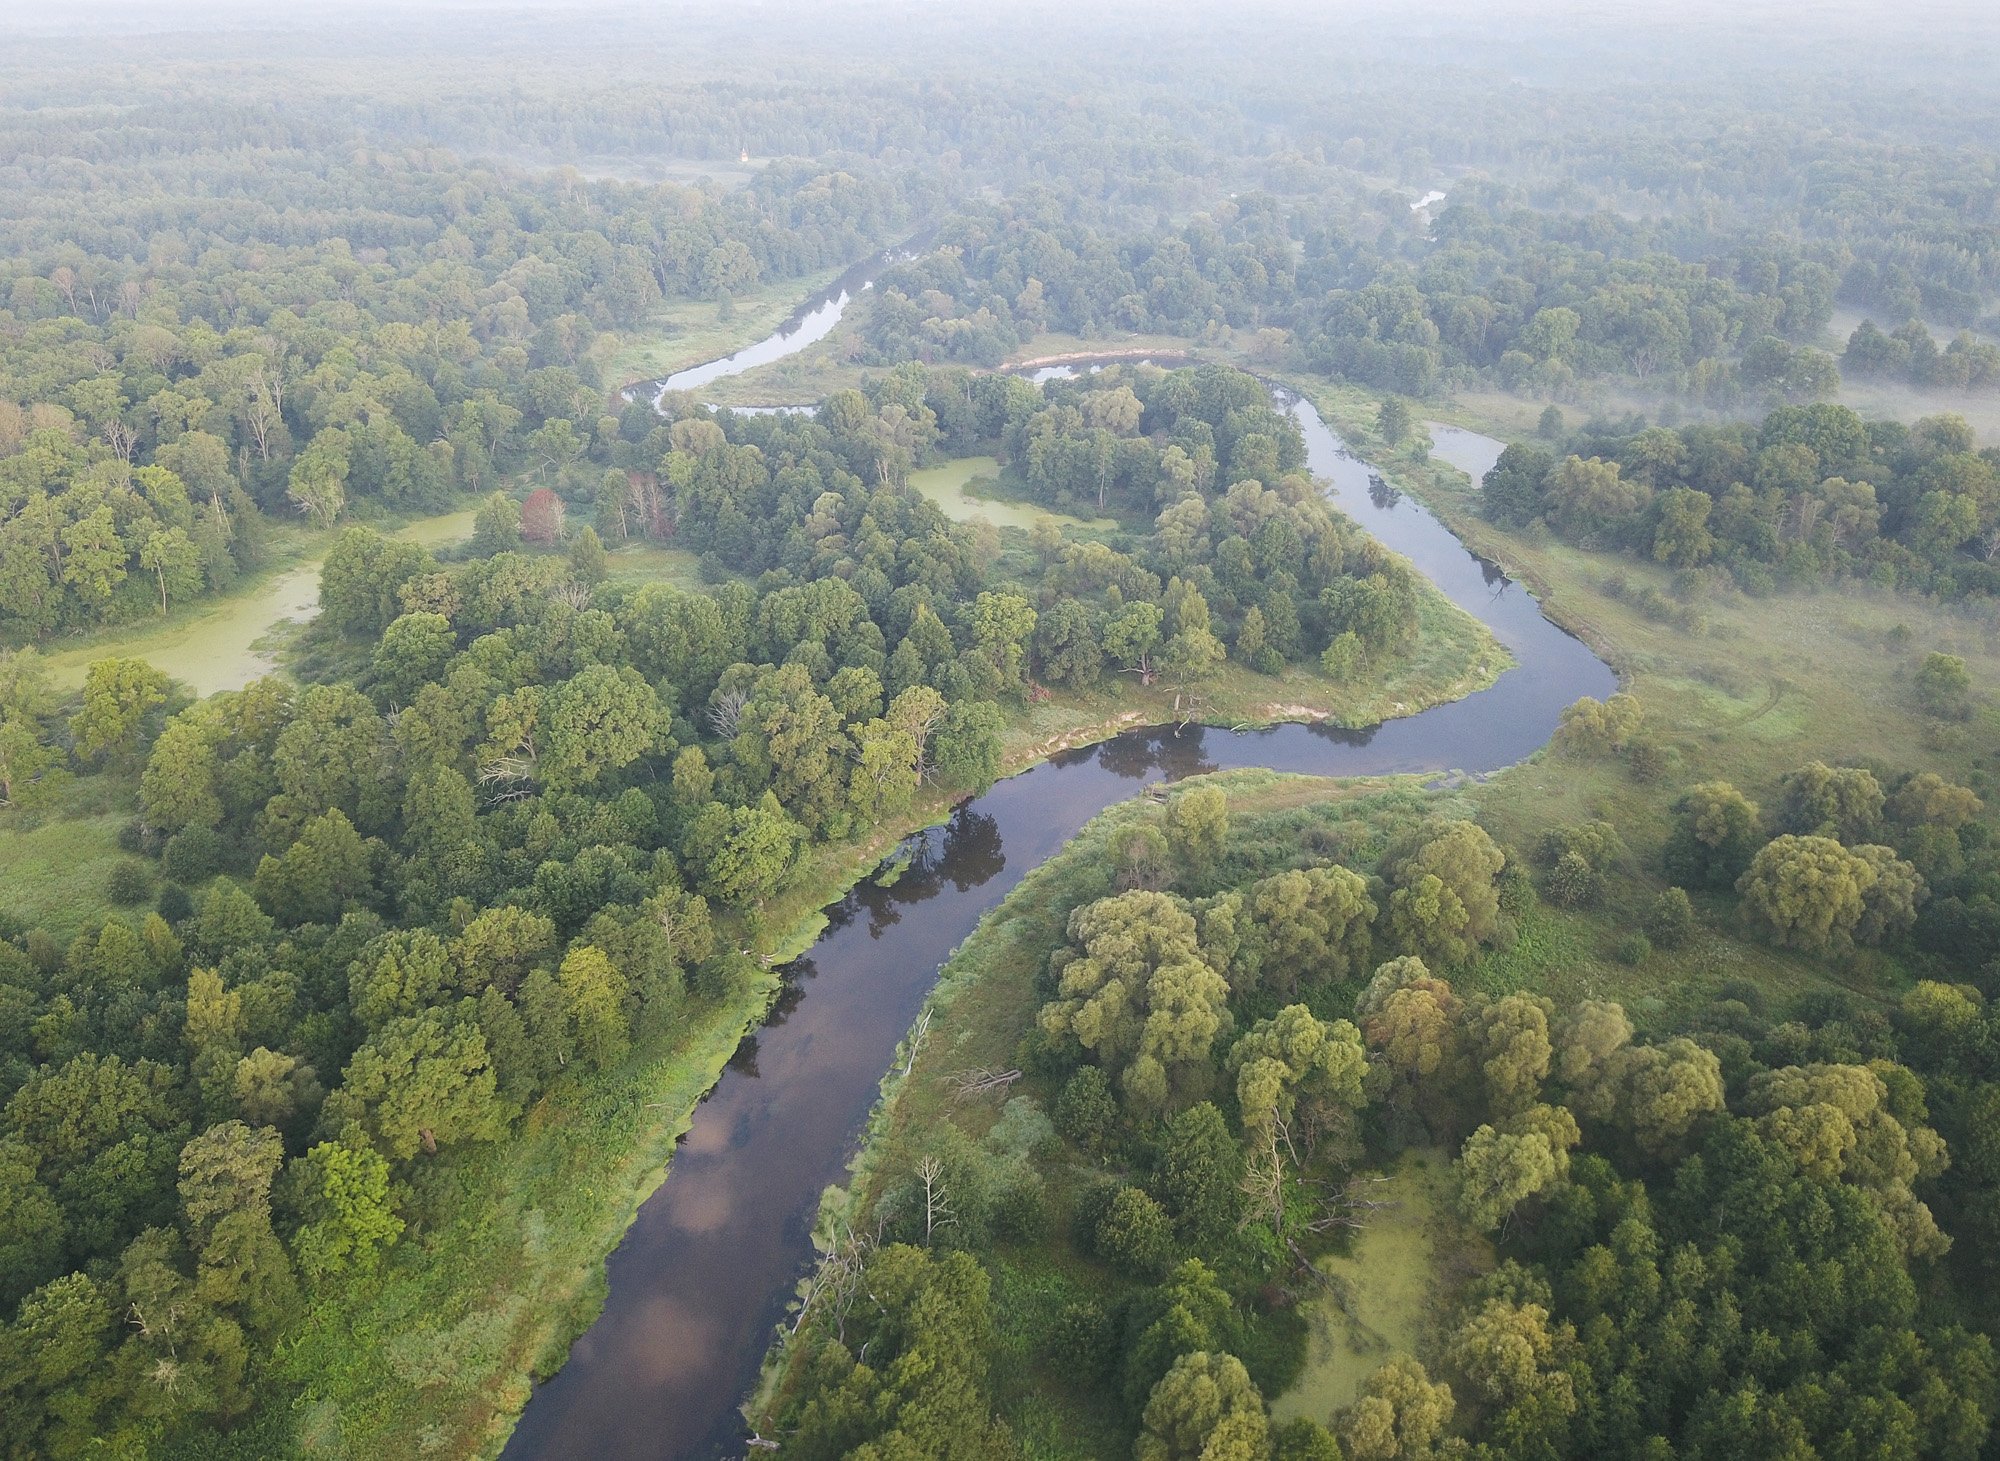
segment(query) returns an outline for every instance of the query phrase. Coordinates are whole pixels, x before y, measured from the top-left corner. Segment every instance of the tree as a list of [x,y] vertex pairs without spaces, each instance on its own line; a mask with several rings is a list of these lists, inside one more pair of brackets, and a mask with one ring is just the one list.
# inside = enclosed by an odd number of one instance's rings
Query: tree
[[1669,949],[1681,947],[1692,935],[1695,928],[1695,917],[1692,903],[1684,889],[1671,886],[1658,894],[1649,906],[1643,925],[1647,937],[1656,945]]
[[1570,1326],[1553,1324],[1549,1310],[1540,1303],[1519,1304],[1491,1297],[1460,1323],[1447,1346],[1451,1364],[1488,1404],[1508,1408],[1534,1405],[1543,1423],[1573,1414],[1578,1406],[1572,1376],[1560,1367],[1562,1350],[1575,1341]]
[[1776,824],[1782,832],[1835,839],[1846,844],[1867,840],[1878,830],[1886,798],[1874,774],[1863,768],[1833,767],[1816,760],[1783,776]]
[[1268,1422],[1263,1400],[1240,1360],[1232,1355],[1198,1351],[1181,1356],[1150,1393],[1143,1415],[1141,1432],[1134,1448],[1135,1461],[1263,1461],[1269,1454]]
[[1358,975],[1369,955],[1377,909],[1360,874],[1337,865],[1284,872],[1250,885],[1245,901],[1251,933],[1244,941],[1255,956],[1261,984],[1285,994]]
[[1379,406],[1377,418],[1377,430],[1383,441],[1392,447],[1400,446],[1410,435],[1413,425],[1413,417],[1407,402],[1397,396],[1390,396],[1383,399]]
[[521,509],[512,498],[501,492],[495,492],[485,497],[475,514],[471,549],[476,556],[487,557],[518,548],[522,538]]
[[1706,1116],[1724,1110],[1725,1094],[1721,1065],[1715,1053],[1684,1037],[1675,1037],[1657,1046],[1621,1046],[1600,1063],[1574,1101],[1583,1114],[1607,1116],[1630,1130],[1641,1148],[1659,1158],[1679,1152],[1690,1132]]
[[10,1312],[25,1295],[63,1272],[65,1230],[61,1211],[50,1189],[38,1179],[39,1155],[22,1141],[0,1138],[0,1311]]
[[138,554],[141,567],[154,574],[159,588],[161,613],[166,614],[174,600],[191,597],[200,592],[204,582],[201,547],[179,526],[158,530],[143,543]]
[[60,753],[43,742],[32,724],[20,718],[0,718],[0,808],[15,807],[33,808],[44,805],[59,792],[68,779]]
[[374,665],[379,688],[390,704],[408,705],[425,685],[437,682],[457,648],[456,636],[449,618],[435,612],[404,613],[387,626],[374,653]]
[[498,1133],[501,1113],[495,1099],[495,1079],[485,1042],[477,1025],[460,1022],[448,1012],[436,1008],[391,1020],[353,1055],[339,1088],[327,1102],[326,1119],[331,1123],[359,1120],[375,1142],[397,1159],[409,1159],[420,1148],[433,1154],[439,1145],[491,1139]]
[[1668,874],[1692,887],[1733,888],[1764,839],[1759,806],[1726,781],[1709,781],[1692,786],[1675,802],[1676,823],[1665,848],[1664,859]]
[[988,701],[959,701],[951,705],[942,724],[936,729],[930,745],[931,765],[939,781],[947,785],[977,793],[986,790],[998,776],[1001,764],[1002,736],[1005,722],[997,706]]
[[1033,649],[1041,678],[1052,684],[1081,688],[1091,687],[1102,677],[1103,655],[1097,618],[1087,603],[1071,598],[1061,598],[1038,615]]
[[972,606],[968,621],[971,642],[965,657],[979,695],[988,698],[1025,692],[1029,648],[1037,623],[1037,615],[1026,598],[1009,593],[981,592]]
[[587,524],[572,539],[568,553],[571,570],[578,581],[587,585],[602,583],[609,571],[608,554],[596,529]]
[[773,894],[788,881],[805,838],[804,830],[768,797],[762,804],[739,808],[712,802],[701,810],[689,834],[688,849],[707,895],[730,906],[751,907]]
[[1098,1256],[1131,1276],[1149,1278],[1160,1275],[1172,1259],[1174,1242],[1172,1225],[1159,1203],[1139,1188],[1121,1185],[1106,1204],[1093,1230],[1093,1245]]
[[572,788],[590,785],[604,775],[624,768],[649,752],[662,732],[667,717],[653,688],[631,666],[591,665],[552,690],[544,750],[537,769],[550,786]]
[[1151,684],[1155,672],[1154,657],[1159,647],[1164,616],[1159,605],[1146,600],[1140,600],[1127,604],[1106,622],[1103,632],[1103,650],[1125,669],[1140,676],[1142,684]]
[[1224,852],[1229,826],[1226,796],[1219,788],[1206,787],[1181,790],[1168,798],[1165,816],[1165,829],[1169,847],[1190,876],[1204,879],[1213,874]]
[[573,948],[564,959],[557,976],[576,1050],[592,1065],[601,1069],[621,1061],[629,1047],[629,1032],[624,1006],[627,990],[626,980],[601,949],[587,945]]
[[1538,1106],[1521,1111],[1498,1127],[1485,1123],[1474,1131],[1461,1150],[1458,1166],[1458,1209],[1467,1221],[1484,1231],[1500,1227],[1523,1201],[1547,1192],[1568,1175],[1570,1150],[1581,1139],[1575,1119],[1565,1107]]
[[519,523],[520,536],[523,541],[543,547],[551,547],[561,540],[566,512],[562,499],[547,486],[540,486],[530,493],[520,506]]
[[97,660],[84,675],[84,707],[70,718],[70,735],[76,744],[76,755],[85,761],[111,761],[137,752],[147,715],[166,702],[166,676],[142,660],[123,658],[119,660]]
[[1234,1229],[1242,1204],[1242,1159],[1220,1111],[1210,1102],[1201,1102],[1170,1120],[1162,1138],[1158,1159],[1148,1188],[1173,1219],[1175,1235],[1185,1249],[1213,1253]]
[[1070,945],[1051,957],[1057,996],[1042,1007],[1038,1021],[1050,1037],[1073,1036],[1117,1076],[1126,1100],[1139,1109],[1160,1110],[1166,1105],[1172,1080],[1205,1064],[1213,1042],[1229,1028],[1228,984],[1204,959],[1197,943],[1195,922],[1181,903],[1162,893],[1133,890],[1075,909],[1067,926]]
[[1396,1355],[1370,1375],[1357,1402],[1337,1413],[1335,1428],[1349,1461],[1419,1461],[1431,1455],[1433,1446],[1450,1422],[1456,1406],[1449,1385],[1431,1381],[1422,1364],[1408,1355]]
[[1499,906],[1496,879],[1506,859],[1485,831],[1472,822],[1457,821],[1426,837],[1411,852],[1394,859],[1390,876],[1395,889],[1390,898],[1389,927],[1398,945],[1434,962],[1457,963],[1469,957],[1478,944],[1492,937],[1498,928]]
[[[1504,448],[1494,467],[1485,476],[1482,483],[1482,501],[1487,515],[1504,524],[1519,525],[1529,523],[1542,514],[1546,483],[1554,467],[1554,456],[1535,444],[1513,443]],[[1556,431],[1560,432],[1560,415],[1558,411]]]
[[350,462],[348,434],[340,428],[329,428],[318,433],[294,461],[288,477],[287,496],[297,510],[322,529],[329,527],[344,511]]
[[1714,551],[1715,540],[1707,525],[1714,501],[1708,494],[1693,488],[1676,487],[1660,496],[1657,502],[1657,519],[1651,553],[1656,561],[1682,568],[1695,567],[1706,561]]
[[256,896],[267,912],[284,924],[335,923],[351,905],[366,898],[373,890],[372,858],[368,847],[344,813],[336,807],[307,823],[297,840],[279,858],[267,854],[259,863],[254,882]]
[[348,1126],[337,1140],[318,1143],[292,1164],[305,1220],[294,1237],[294,1250],[301,1269],[315,1281],[350,1273],[365,1275],[374,1269],[382,1252],[394,1244],[406,1226],[395,1211],[388,1161],[372,1148],[359,1126]]
[[1086,1065],[1079,1068],[1066,1083],[1054,1109],[1054,1126],[1068,1140],[1094,1155],[1102,1156],[1115,1142],[1118,1128],[1118,1110],[1108,1081],[1100,1067]]
[[1367,1064],[1360,1031],[1347,1020],[1320,1021],[1305,1005],[1292,1005],[1253,1026],[1230,1049],[1227,1068],[1235,1074],[1239,1108],[1246,1136],[1255,1144],[1268,1138],[1274,1129],[1302,1118],[1304,1145],[1310,1152],[1322,1134],[1344,1135],[1353,1114],[1365,1105],[1364,1082]]
[[1779,942],[1822,954],[1846,946],[1867,910],[1867,895],[1879,876],[1872,860],[1826,836],[1787,835],[1775,838],[1757,853],[1737,884],[1746,916],[1766,929]]
[[1971,679],[1964,660],[1958,656],[1934,652],[1925,656],[1914,677],[1913,686],[1918,706],[1928,715],[1947,720],[1965,720],[1971,715]]
[[1621,692],[1611,696],[1608,701],[1600,702],[1591,697],[1584,697],[1563,710],[1554,739],[1555,748],[1564,754],[1584,757],[1604,755],[1624,751],[1638,731],[1643,718],[1643,709],[1635,696]]
[[1473,1009],[1467,1022],[1468,1045],[1484,1079],[1488,1109],[1504,1117],[1533,1104],[1538,1097],[1541,1083],[1551,1068],[1554,1047],[1549,1033],[1554,1007],[1546,998],[1516,992]]

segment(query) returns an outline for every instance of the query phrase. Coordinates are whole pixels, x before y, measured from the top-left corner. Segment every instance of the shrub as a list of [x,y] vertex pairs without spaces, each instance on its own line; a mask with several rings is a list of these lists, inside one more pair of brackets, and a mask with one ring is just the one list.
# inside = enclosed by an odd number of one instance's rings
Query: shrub
[[1155,1278],[1162,1274],[1173,1258],[1173,1242],[1170,1222],[1163,1208],[1151,1197],[1138,1188],[1126,1186],[1117,1189],[1094,1227],[1093,1246],[1099,1257],[1132,1277]]
[[151,895],[151,878],[144,864],[134,861],[121,861],[112,868],[106,883],[106,895],[112,902],[121,906],[134,906],[144,901]]
[[1559,907],[1570,908],[1583,906],[1594,901],[1597,895],[1599,882],[1597,873],[1583,856],[1575,851],[1565,851],[1546,875],[1544,890],[1549,902]]
[[162,918],[171,924],[180,922],[191,916],[193,911],[192,902],[185,888],[176,883],[169,883],[161,889],[156,906]]
[[1652,943],[1644,933],[1633,932],[1621,938],[1614,947],[1614,956],[1622,963],[1632,966],[1639,965],[1652,955]]
[[1685,891],[1677,886],[1663,890],[1652,902],[1644,919],[1644,932],[1655,944],[1669,949],[1681,946],[1693,934],[1695,919],[1691,901]]
[[1114,1141],[1119,1111],[1103,1070],[1095,1065],[1087,1065],[1077,1070],[1066,1085],[1055,1106],[1054,1121],[1059,1134],[1088,1152],[1102,1152]]
[[172,881],[186,885],[202,882],[219,870],[223,852],[221,839],[213,829],[199,826],[190,826],[177,833],[166,843],[161,856],[162,871]]

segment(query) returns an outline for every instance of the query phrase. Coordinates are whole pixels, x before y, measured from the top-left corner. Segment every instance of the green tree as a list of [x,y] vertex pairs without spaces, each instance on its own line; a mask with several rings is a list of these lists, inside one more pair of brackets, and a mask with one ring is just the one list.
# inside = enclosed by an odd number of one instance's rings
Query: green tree
[[471,549],[476,556],[491,557],[499,553],[518,549],[521,542],[520,508],[515,500],[503,492],[494,492],[485,497],[475,514]]
[[1474,823],[1457,820],[1421,840],[1410,853],[1395,858],[1390,875],[1394,886],[1389,905],[1389,932],[1398,945],[1430,961],[1453,964],[1467,959],[1478,945],[1495,936],[1499,922],[1497,877],[1507,860],[1485,831]]
[[391,1020],[352,1056],[339,1089],[328,1099],[324,1118],[330,1125],[358,1119],[374,1142],[398,1159],[409,1159],[420,1148],[433,1154],[440,1145],[492,1139],[498,1132],[501,1113],[495,1098],[495,1077],[479,1026],[461,1022],[444,1010],[430,1009]]
[[1219,1110],[1210,1102],[1201,1102],[1178,1115],[1166,1125],[1149,1189],[1173,1220],[1174,1231],[1183,1248],[1214,1253],[1233,1231],[1242,1206],[1242,1158]]
[[45,805],[59,792],[68,779],[60,753],[43,741],[34,726],[23,719],[10,717],[0,720],[0,808],[15,807],[34,808]]
[[1347,1020],[1320,1021],[1305,1005],[1290,1005],[1272,1017],[1260,1021],[1234,1043],[1229,1052],[1227,1066],[1235,1075],[1240,1116],[1247,1136],[1255,1145],[1302,1116],[1299,1134],[1308,1153],[1324,1135],[1341,1136],[1366,1101],[1364,1086],[1367,1064],[1360,1031]]
[[449,619],[438,613],[419,612],[400,615],[386,627],[374,653],[374,669],[381,692],[391,704],[408,705],[425,685],[438,681],[456,649],[456,636]]
[[1265,1461],[1269,1454],[1268,1422],[1263,1400],[1240,1360],[1227,1353],[1194,1352],[1181,1356],[1150,1393],[1143,1415],[1141,1432],[1134,1446],[1135,1461]]
[[565,956],[557,976],[577,1052],[594,1067],[603,1068],[618,1063],[629,1049],[629,1029],[624,1007],[627,991],[626,980],[601,949],[587,945],[574,948]]
[[1337,1414],[1335,1428],[1349,1461],[1419,1461],[1430,1456],[1455,1412],[1455,1401],[1448,1384],[1431,1381],[1422,1364],[1408,1355],[1396,1355],[1369,1376],[1358,1399]]
[[1935,652],[1926,655],[1912,680],[1918,706],[1928,715],[1947,720],[1965,720],[1971,715],[1971,679],[1963,657]]
[[1783,776],[1776,824],[1781,832],[1835,839],[1846,844],[1870,840],[1879,828],[1886,797],[1874,774],[1863,768],[1833,767],[1816,760]]
[[1038,1021],[1050,1037],[1073,1036],[1117,1077],[1126,1100],[1139,1109],[1160,1110],[1166,1105],[1172,1080],[1204,1065],[1215,1040],[1229,1029],[1228,984],[1205,960],[1197,942],[1195,921],[1180,902],[1158,892],[1132,891],[1076,908],[1067,927],[1070,944],[1051,958],[1057,996],[1042,1007]]
[[292,1164],[304,1219],[294,1238],[294,1250],[301,1269],[315,1282],[351,1273],[365,1275],[373,1271],[382,1253],[394,1244],[406,1226],[395,1210],[388,1161],[373,1149],[359,1126],[351,1126],[337,1140],[318,1143]]
[[1098,1256],[1133,1277],[1152,1278],[1163,1272],[1173,1258],[1174,1238],[1171,1222],[1159,1203],[1139,1188],[1123,1185],[1116,1190],[1098,1218],[1093,1231],[1093,1245]]
[[137,659],[111,659],[94,662],[86,673],[82,708],[69,722],[77,756],[89,761],[114,759],[137,752],[147,716],[167,701],[168,677]]
[[1669,874],[1690,886],[1709,888],[1733,887],[1764,840],[1760,807],[1726,781],[1709,781],[1690,787],[1674,804],[1676,820],[1665,849],[1664,860]]
[[789,880],[805,838],[803,829],[777,806],[775,798],[767,797],[763,804],[739,808],[711,802],[696,818],[687,843],[705,893],[727,905],[743,907],[753,906],[779,890]]
[[1413,417],[1408,404],[1401,397],[1391,396],[1383,399],[1379,406],[1376,425],[1378,433],[1384,442],[1393,447],[1401,446],[1413,429]]
[[344,813],[335,808],[307,823],[299,837],[279,858],[267,854],[260,862],[253,882],[257,899],[273,917],[284,924],[335,923],[350,906],[367,898],[374,888],[371,851]]
[[1782,835],[1757,852],[1737,885],[1747,917],[1770,933],[1779,942],[1822,954],[1846,946],[1867,911],[1867,896],[1879,876],[1872,860],[1826,836]]
[[1229,825],[1226,796],[1219,788],[1205,787],[1181,790],[1168,798],[1165,816],[1165,829],[1169,847],[1191,877],[1205,879],[1213,874],[1225,850]]
[[551,696],[543,755],[537,769],[550,786],[571,788],[590,785],[602,776],[632,764],[651,750],[664,729],[666,715],[652,687],[632,667],[590,666],[555,688]]
[[1581,1139],[1575,1119],[1565,1107],[1537,1106],[1523,1110],[1499,1126],[1483,1124],[1465,1141],[1458,1163],[1458,1208],[1467,1221],[1484,1231],[1500,1227],[1524,1200],[1546,1193],[1569,1174],[1569,1151]]

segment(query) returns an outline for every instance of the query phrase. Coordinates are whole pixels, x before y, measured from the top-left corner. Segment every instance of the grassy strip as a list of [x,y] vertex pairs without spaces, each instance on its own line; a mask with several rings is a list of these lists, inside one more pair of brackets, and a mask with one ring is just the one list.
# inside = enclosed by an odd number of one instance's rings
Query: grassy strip
[[224,1452],[214,1436],[187,1439],[184,1455],[353,1457],[496,1454],[529,1395],[528,1375],[552,1372],[603,1306],[605,1258],[666,1174],[669,1158],[700,1097],[713,1086],[743,1036],[760,1022],[779,981],[766,972],[678,1030],[637,1051],[620,1069],[551,1090],[506,1141],[449,1154],[416,1174],[412,1209],[427,1216],[372,1280],[318,1293],[272,1363],[272,1395],[252,1423],[230,1436]]

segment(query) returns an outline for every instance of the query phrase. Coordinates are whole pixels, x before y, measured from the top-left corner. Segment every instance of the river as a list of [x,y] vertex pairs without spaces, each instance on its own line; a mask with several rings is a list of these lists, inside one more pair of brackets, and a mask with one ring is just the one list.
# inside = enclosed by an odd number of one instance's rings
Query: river
[[740,1452],[743,1434],[737,1407],[813,1254],[810,1232],[824,1188],[841,1181],[889,1061],[948,956],[1025,874],[1054,853],[1092,817],[1153,781],[1250,766],[1336,777],[1439,770],[1492,771],[1519,762],[1548,740],[1565,705],[1615,690],[1615,675],[1584,645],[1545,618],[1528,592],[1466,549],[1420,504],[1395,492],[1342,444],[1307,401],[1280,394],[1304,431],[1309,465],[1341,509],[1411,561],[1453,601],[1486,623],[1518,662],[1491,687],[1455,702],[1364,730],[1297,724],[1248,731],[1144,729],[1049,759],[959,806],[947,823],[906,840],[909,869],[887,889],[864,880],[832,909],[820,940],[786,970],[784,990],[766,1023],[746,1039],[696,1113],[663,1181],[609,1259],[606,1308],[572,1347],[565,1367],[535,1390],[504,1453],[517,1461],[705,1457]]

